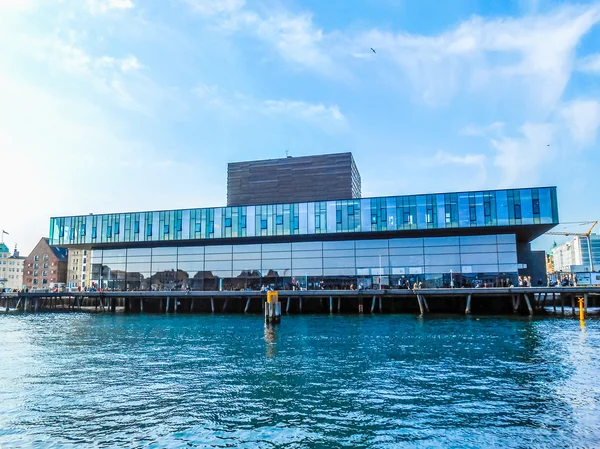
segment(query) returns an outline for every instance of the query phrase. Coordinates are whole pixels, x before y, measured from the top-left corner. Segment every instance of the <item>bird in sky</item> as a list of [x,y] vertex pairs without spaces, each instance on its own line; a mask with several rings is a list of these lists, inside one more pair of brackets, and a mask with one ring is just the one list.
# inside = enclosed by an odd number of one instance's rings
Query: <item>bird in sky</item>
[[376,53],[376,52],[373,48],[369,48],[374,52],[372,53]]

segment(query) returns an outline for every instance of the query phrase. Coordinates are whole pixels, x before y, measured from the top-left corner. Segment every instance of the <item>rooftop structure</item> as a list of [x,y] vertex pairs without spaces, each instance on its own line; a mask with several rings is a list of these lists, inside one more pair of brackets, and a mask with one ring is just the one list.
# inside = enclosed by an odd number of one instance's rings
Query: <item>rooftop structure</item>
[[257,205],[281,203],[296,203],[314,201],[353,199],[361,197],[361,180],[359,172],[351,153],[332,154],[274,159],[231,163],[228,164],[227,194],[227,206]]

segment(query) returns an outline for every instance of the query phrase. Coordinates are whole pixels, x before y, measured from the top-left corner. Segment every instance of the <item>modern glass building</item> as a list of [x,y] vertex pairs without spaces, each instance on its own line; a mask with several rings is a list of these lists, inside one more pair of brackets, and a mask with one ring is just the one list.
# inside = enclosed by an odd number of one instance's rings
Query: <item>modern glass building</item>
[[391,287],[422,282],[427,286],[453,286],[480,284],[503,285],[521,274],[529,274],[530,241],[559,224],[556,187],[433,194],[277,204],[109,214],[50,218],[50,241],[52,245],[90,249],[92,271],[87,276],[87,284],[120,290],[151,289],[173,289],[226,290],[257,289],[268,283],[278,289],[291,288],[293,282],[305,288]]

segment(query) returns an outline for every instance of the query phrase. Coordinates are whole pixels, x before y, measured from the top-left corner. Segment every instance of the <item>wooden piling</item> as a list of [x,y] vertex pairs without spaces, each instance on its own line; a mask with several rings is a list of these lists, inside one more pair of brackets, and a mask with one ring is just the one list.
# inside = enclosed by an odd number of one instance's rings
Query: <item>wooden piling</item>
[[371,311],[372,315],[374,313],[376,302],[376,296],[373,296],[372,300]]
[[421,297],[422,302],[424,306],[426,312],[429,312],[429,309],[427,301],[424,295],[420,295]]
[[301,314],[302,312],[302,306],[303,304],[302,297],[299,297],[299,310]]
[[289,314],[290,305],[291,301],[291,299],[288,295],[286,305],[286,314]]
[[359,314],[363,314],[364,312],[363,302],[363,298],[361,296],[358,300],[358,312]]
[[333,298],[331,295],[329,298],[329,311],[331,315],[333,312]]
[[418,293],[417,296],[417,300],[420,311],[420,315],[423,316],[424,314],[424,308],[421,299],[421,297]]
[[584,293],[584,311],[586,315],[588,312],[588,294],[586,293]]
[[525,301],[529,312],[529,315],[532,316],[533,314],[533,309],[531,304],[530,299],[528,294],[524,294]]
[[571,298],[572,314],[574,317],[575,315],[575,297],[572,293],[570,296]]
[[214,298],[212,297],[210,298],[211,308],[211,313],[214,313],[215,309],[214,302]]
[[556,296],[554,292],[552,292],[552,299],[553,307],[553,311],[556,315]]
[[226,298],[224,302],[224,303],[223,307],[222,312],[225,312],[227,307],[228,302],[228,298]]
[[[244,312],[244,313],[248,313],[249,308],[250,304],[250,297],[248,297],[246,301]],[[288,301],[289,303],[289,299],[288,297]]]
[[[466,306],[465,310],[465,314],[467,315],[471,314],[471,300],[472,296],[470,293],[467,298]],[[514,298],[513,299],[514,301]]]
[[382,313],[382,299],[381,295],[378,299],[378,305],[379,313]]
[[171,297],[167,296],[166,301],[165,313],[169,313],[170,305],[170,298]]
[[341,311],[341,297],[338,297],[337,300],[337,312],[340,313]]
[[144,298],[140,298],[140,312],[143,313],[144,313]]
[[564,294],[562,293],[560,293],[561,303],[561,312],[564,317],[565,311],[565,305]]

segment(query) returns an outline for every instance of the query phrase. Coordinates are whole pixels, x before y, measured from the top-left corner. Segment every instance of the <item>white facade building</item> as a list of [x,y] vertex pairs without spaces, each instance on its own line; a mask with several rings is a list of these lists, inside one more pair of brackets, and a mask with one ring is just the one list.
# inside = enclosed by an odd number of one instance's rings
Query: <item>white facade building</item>
[[[554,270],[558,272],[568,273],[582,271],[590,271],[590,252],[588,248],[588,238],[578,236],[565,243],[552,249]],[[594,271],[600,271],[600,235],[590,235],[592,260]]]
[[16,247],[13,255],[11,255],[7,246],[3,242],[0,246],[0,289],[20,290],[23,286],[23,277],[24,257],[20,257]]

